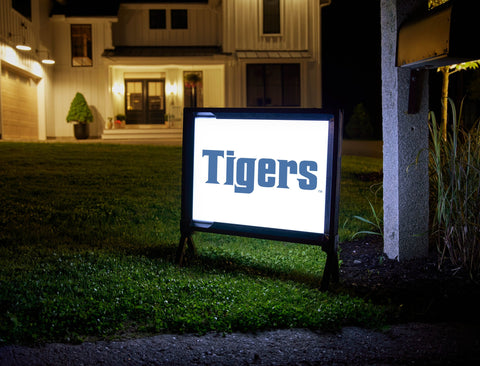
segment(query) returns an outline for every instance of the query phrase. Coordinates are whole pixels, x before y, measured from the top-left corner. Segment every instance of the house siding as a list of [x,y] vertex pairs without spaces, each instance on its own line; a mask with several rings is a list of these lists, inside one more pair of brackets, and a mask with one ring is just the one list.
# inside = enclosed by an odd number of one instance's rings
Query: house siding
[[[187,4],[169,5],[164,4],[132,5],[125,4],[120,7],[118,18],[118,23],[113,24],[114,44],[118,46],[126,45],[145,46],[217,46],[221,44],[221,40],[220,17],[219,12],[206,5],[187,6]],[[173,30],[169,28],[170,9],[187,9],[188,13],[188,29],[181,29]],[[149,29],[149,9],[165,9],[167,14],[167,29]]]
[[[40,63],[40,54],[36,51],[45,52],[51,52],[51,38],[50,40],[51,29],[48,20],[48,13],[50,9],[50,0],[42,0],[32,1],[32,15],[30,20],[11,8],[11,0],[0,0],[0,67],[11,68],[22,74],[35,80],[36,84],[36,103],[28,107],[36,109],[38,125],[38,138],[41,140],[46,138],[47,126],[53,126],[52,118],[49,120],[51,108],[49,91],[52,89],[51,68]],[[33,49],[30,51],[19,51],[15,49],[15,44],[24,40]],[[1,134],[2,116],[0,111],[0,132]],[[2,86],[0,82],[0,93]],[[0,98],[0,104],[3,102]]]
[[224,20],[224,36],[223,51],[237,55],[226,68],[226,93],[227,105],[234,107],[246,107],[246,66],[251,63],[261,63],[265,64],[278,63],[295,63],[300,65],[301,73],[301,107],[322,107],[321,80],[321,54],[320,50],[321,42],[321,5],[319,1],[313,0],[280,0],[282,8],[281,17],[281,33],[277,35],[263,35],[261,28],[261,10],[262,0],[223,0]]
[[[328,2],[315,0],[282,0],[281,34],[275,35],[263,35],[261,31],[261,0],[211,0],[207,3],[195,4],[121,3],[117,16],[79,17],[56,15],[50,16],[51,0],[32,1],[32,19],[27,19],[11,8],[11,0],[0,0],[0,67],[13,67],[34,77],[37,82],[38,131],[39,139],[52,138],[73,138],[73,127],[65,121],[70,104],[76,92],[83,93],[94,115],[94,121],[91,125],[91,137],[101,136],[107,119],[125,111],[125,95],[122,91],[126,76],[135,74],[142,78],[152,74],[162,74],[169,91],[166,95],[166,114],[177,121],[176,126],[180,128],[184,99],[184,71],[202,71],[203,107],[246,107],[246,69],[250,63],[294,63],[300,66],[301,88],[301,107],[321,107],[321,6]],[[192,56],[155,56],[147,54],[143,56],[105,56],[105,50],[112,50],[119,46],[142,47],[185,47],[208,46],[211,50],[217,47],[220,51]],[[70,24],[92,24],[92,55],[93,65],[88,67],[72,67]],[[170,29],[170,13],[171,9],[188,9],[188,29]],[[166,29],[149,29],[149,9],[165,9],[167,14]],[[15,50],[13,35],[21,35],[32,46],[33,51],[25,53]],[[56,60],[56,65],[46,66],[40,63],[40,57],[34,50],[45,51]]]
[[240,1],[230,0],[224,0],[224,11],[226,15],[224,51],[229,52],[234,52],[237,50],[255,50],[259,51],[278,50],[306,50],[310,49],[311,43],[311,38],[309,35],[309,28],[315,23],[320,22],[315,17],[315,13],[310,12],[317,2],[310,0],[281,0],[283,10],[281,19],[282,29],[281,35],[263,35],[261,29],[261,0],[244,0]]
[[[61,18],[53,21],[53,29],[55,49],[55,68],[54,81],[55,87],[53,91],[55,127],[53,137],[73,137],[73,126],[65,121],[72,100],[77,92],[82,93],[90,107],[94,116],[94,121],[90,125],[90,137],[101,137],[106,120],[109,115],[109,99],[108,66],[101,53],[111,44],[109,28],[111,20],[90,18],[76,19]],[[93,65],[84,67],[72,67],[70,31],[71,24],[92,24],[92,57]]]

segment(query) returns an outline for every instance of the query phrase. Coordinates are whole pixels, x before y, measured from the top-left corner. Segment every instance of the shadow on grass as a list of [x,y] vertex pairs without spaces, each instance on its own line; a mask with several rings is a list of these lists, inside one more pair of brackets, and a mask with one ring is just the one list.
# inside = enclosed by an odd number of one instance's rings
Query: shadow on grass
[[209,270],[221,271],[231,273],[242,273],[249,276],[280,280],[285,281],[290,281],[300,283],[308,286],[312,288],[320,288],[321,280],[321,276],[296,270],[288,271],[276,269],[264,264],[250,260],[246,260],[243,258],[237,258],[225,256],[219,256],[213,257],[200,254],[193,258],[191,256],[188,260],[187,265],[192,266],[200,267],[205,270]]
[[[315,274],[311,274],[297,270],[292,270],[288,271],[276,268],[248,258],[225,255],[199,253],[196,255],[188,251],[181,266],[200,272],[205,272],[238,273],[253,277],[257,277],[287,281],[291,281],[303,284],[313,288],[319,288],[322,277]],[[155,247],[141,248],[133,250],[127,254],[136,255],[143,255],[152,259],[161,259],[178,266],[180,266],[177,260],[177,245],[170,244]]]

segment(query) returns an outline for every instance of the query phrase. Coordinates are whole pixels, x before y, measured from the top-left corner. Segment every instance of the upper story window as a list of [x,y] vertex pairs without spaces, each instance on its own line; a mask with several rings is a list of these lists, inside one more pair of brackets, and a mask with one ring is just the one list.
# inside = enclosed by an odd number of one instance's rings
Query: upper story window
[[185,9],[172,9],[171,12],[171,29],[188,29],[188,11]]
[[281,34],[281,0],[263,0],[262,13],[263,34]]
[[167,9],[149,9],[149,29],[188,29],[188,11],[185,9],[172,9],[167,13]]
[[30,20],[32,20],[31,1],[32,0],[12,0],[12,8],[14,9],[21,14],[26,18]]
[[150,9],[149,14],[149,21],[150,29],[166,29],[166,10],[164,9]]
[[92,26],[89,24],[71,24],[71,42],[72,62],[72,66],[76,67],[89,66],[93,66],[92,49]]

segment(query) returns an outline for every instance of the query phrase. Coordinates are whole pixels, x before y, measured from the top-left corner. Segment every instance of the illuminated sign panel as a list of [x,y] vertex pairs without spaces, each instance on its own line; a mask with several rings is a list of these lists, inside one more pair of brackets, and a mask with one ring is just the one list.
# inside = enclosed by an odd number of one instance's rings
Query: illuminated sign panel
[[332,221],[336,212],[335,207],[336,195],[332,185],[337,181],[333,161],[338,158],[334,148],[335,116],[318,110],[305,109],[194,109],[186,108],[184,118],[182,205],[182,232],[205,231],[317,244],[324,242],[332,232]]

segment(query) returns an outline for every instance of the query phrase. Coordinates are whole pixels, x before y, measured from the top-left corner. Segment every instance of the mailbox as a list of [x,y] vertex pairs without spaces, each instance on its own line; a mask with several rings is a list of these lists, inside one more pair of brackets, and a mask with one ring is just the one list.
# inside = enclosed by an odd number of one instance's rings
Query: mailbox
[[435,68],[480,59],[480,42],[476,41],[478,33],[478,14],[475,9],[474,1],[457,0],[447,3],[430,11],[426,16],[408,20],[399,27],[397,47],[397,66],[412,68]]

